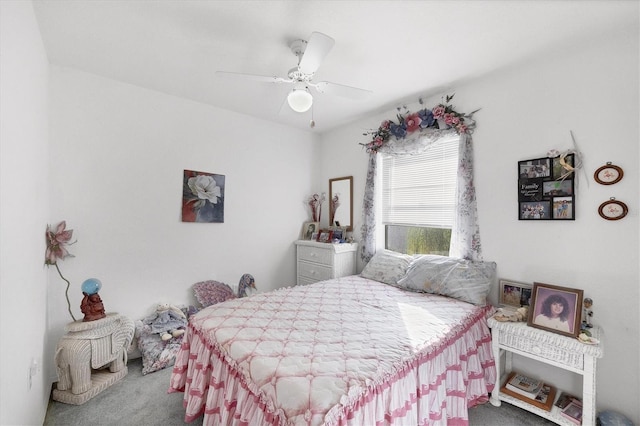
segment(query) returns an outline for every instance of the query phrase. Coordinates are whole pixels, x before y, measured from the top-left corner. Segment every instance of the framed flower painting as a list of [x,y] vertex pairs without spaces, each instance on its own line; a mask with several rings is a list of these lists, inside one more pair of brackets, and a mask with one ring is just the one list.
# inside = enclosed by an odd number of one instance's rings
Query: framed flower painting
[[182,214],[182,222],[224,223],[225,176],[217,174],[188,170],[184,170],[183,181]]

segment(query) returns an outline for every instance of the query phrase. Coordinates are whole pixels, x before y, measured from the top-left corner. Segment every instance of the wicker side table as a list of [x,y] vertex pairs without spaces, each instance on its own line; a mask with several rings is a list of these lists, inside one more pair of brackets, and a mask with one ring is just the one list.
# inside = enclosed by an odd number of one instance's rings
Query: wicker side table
[[132,340],[134,332],[134,324],[132,320],[126,317],[112,312],[104,318],[88,322],[76,321],[67,325],[66,329],[67,334],[62,337],[58,343],[55,355],[55,360],[58,377],[58,381],[52,395],[54,400],[70,404],[81,405],[128,374],[127,363],[127,350]]
[[[583,425],[595,425],[596,417],[596,360],[603,356],[602,330],[597,327],[591,329],[592,336],[600,341],[600,345],[589,345],[582,343],[576,339],[528,326],[523,322],[500,322],[490,317],[488,321],[489,326],[492,330],[492,345],[496,368],[499,380],[492,393],[490,401],[495,406],[499,406],[503,400],[559,424],[575,426],[574,424],[560,415],[560,410],[554,406],[550,412],[544,410],[523,401],[500,392],[500,387],[512,369],[512,358],[514,353],[518,355],[539,361],[583,376],[582,400],[583,404]],[[501,354],[505,354],[505,365],[501,366]]]

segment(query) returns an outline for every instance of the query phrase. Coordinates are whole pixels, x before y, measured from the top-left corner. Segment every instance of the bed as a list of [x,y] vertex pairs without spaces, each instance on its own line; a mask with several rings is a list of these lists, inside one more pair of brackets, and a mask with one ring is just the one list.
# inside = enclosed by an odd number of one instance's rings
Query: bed
[[[443,294],[441,281],[451,281],[450,271],[444,275],[427,267],[431,275],[419,293],[410,289],[406,283],[408,267],[389,280],[372,273],[344,277],[302,286],[289,287],[240,299],[234,299],[203,309],[191,318],[172,372],[169,392],[184,392],[185,422],[191,422],[204,414],[203,425],[350,425],[415,424],[444,425],[468,424],[467,408],[486,402],[497,380],[487,320],[493,309],[480,301],[476,304]],[[424,267],[419,281],[424,281]],[[467,267],[462,275],[470,275]]]

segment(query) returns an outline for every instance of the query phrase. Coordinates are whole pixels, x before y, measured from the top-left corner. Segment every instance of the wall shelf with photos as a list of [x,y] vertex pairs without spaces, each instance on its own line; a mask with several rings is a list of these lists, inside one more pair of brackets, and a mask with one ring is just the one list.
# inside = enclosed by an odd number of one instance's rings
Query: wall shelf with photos
[[561,156],[531,159],[518,162],[518,220],[575,220],[575,203],[574,180],[575,176],[574,169],[575,159],[573,153]]

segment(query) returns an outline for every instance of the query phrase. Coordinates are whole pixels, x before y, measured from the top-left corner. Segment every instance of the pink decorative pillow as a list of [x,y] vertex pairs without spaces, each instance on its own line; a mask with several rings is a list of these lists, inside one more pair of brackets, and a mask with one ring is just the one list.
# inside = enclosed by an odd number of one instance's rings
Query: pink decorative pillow
[[237,297],[231,288],[226,284],[215,281],[202,281],[204,282],[199,282],[193,285],[194,292],[196,299],[201,305],[203,308],[226,300],[233,299]]

